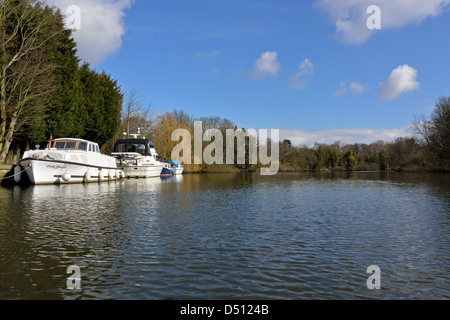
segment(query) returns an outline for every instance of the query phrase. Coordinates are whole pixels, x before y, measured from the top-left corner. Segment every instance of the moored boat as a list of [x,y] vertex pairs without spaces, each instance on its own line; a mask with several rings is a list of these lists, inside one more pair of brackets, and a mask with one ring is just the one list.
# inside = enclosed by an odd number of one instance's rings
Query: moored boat
[[[97,143],[81,139],[69,138],[58,139],[50,140],[46,148],[41,150],[32,150],[25,152],[23,157],[16,168],[16,171],[22,171],[26,173],[31,183],[36,185],[47,184],[56,184],[79,183],[110,181],[119,179],[123,177],[121,170],[117,167],[115,158],[100,153],[99,145]],[[15,179],[19,183],[21,175],[16,174]]]
[[163,160],[161,161],[163,164],[163,169],[161,173],[161,177],[170,177],[175,175],[175,173],[174,169],[170,163],[167,161]]
[[162,170],[161,176],[167,177],[176,175],[180,175],[183,173],[184,169],[184,167],[177,161],[169,161],[162,159],[159,160],[164,164],[163,172]]
[[175,175],[181,175],[183,173],[184,169],[184,167],[177,161],[170,161],[169,163],[171,164]]
[[155,149],[154,143],[148,139],[121,139],[116,142],[112,155],[116,160],[117,165],[124,173],[126,178],[148,178],[161,176],[162,172],[164,168],[164,164],[158,160],[158,155]]

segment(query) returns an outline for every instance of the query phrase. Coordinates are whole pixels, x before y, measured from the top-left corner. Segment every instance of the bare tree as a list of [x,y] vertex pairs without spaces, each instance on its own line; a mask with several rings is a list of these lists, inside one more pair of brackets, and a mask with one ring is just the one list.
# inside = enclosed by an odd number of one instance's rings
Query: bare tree
[[53,15],[42,17],[42,6],[40,2],[29,0],[2,0],[0,4],[0,163],[5,162],[14,134],[25,124],[36,117],[37,110],[46,107],[42,102],[42,98],[50,93],[54,88],[48,75],[51,67],[46,61],[42,51],[44,45],[61,31],[53,27]]
[[426,144],[428,151],[428,156],[439,169],[450,170],[450,97],[442,97],[437,100],[436,107],[431,116],[430,120],[428,120],[423,116],[415,121],[415,127],[417,131],[423,138]]
[[122,123],[122,130],[121,130],[124,134],[128,138],[134,134],[139,134],[143,137],[151,134],[153,124],[151,119],[152,115],[152,104],[144,105],[141,101],[138,94],[137,90],[132,90],[127,96],[123,110]]

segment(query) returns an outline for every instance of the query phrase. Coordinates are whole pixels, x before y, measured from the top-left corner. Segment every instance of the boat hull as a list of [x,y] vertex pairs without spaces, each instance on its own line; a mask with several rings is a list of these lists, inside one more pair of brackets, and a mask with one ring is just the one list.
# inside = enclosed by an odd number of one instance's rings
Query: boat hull
[[126,178],[148,178],[159,177],[161,174],[163,167],[162,165],[152,165],[150,166],[125,166],[121,167],[122,171],[123,171]]
[[24,159],[19,162],[19,166],[24,170],[32,184],[37,185],[60,184],[71,184],[80,183],[99,182],[117,180],[122,177],[120,169],[116,167],[102,167],[80,163],[45,159]]
[[164,167],[161,173],[161,177],[170,177],[174,175],[175,174],[173,170],[172,172],[172,170],[165,167]]
[[184,168],[177,168],[174,170],[174,174],[177,175],[182,175],[184,170]]

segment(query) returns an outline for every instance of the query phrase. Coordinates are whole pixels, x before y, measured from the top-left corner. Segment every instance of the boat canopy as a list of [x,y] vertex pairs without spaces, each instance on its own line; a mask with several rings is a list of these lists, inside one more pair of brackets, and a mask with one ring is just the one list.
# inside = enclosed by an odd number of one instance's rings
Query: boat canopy
[[146,139],[121,139],[116,142],[114,149],[114,153],[138,153],[144,156],[152,156],[151,149],[155,148],[153,141]]
[[181,167],[180,166],[180,162],[178,161],[170,161],[169,163],[173,165],[177,168]]

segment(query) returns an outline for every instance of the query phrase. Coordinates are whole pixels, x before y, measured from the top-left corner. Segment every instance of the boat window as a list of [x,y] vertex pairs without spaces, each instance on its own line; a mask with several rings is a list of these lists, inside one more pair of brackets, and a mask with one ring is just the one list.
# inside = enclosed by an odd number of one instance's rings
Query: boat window
[[59,149],[64,149],[65,147],[65,142],[61,142],[57,141],[59,142],[55,142],[54,148]]
[[115,150],[115,152],[122,153],[135,153],[146,154],[146,145],[144,144],[133,144],[129,143],[131,144],[120,144],[116,145]]
[[98,145],[95,145],[95,150],[96,148],[95,152],[100,153]]
[[71,142],[66,142],[65,149],[76,149],[76,144],[78,144],[74,141],[69,141]]
[[88,143],[86,142],[79,142],[78,147],[78,149],[83,151],[87,151],[88,145]]
[[92,152],[92,144],[89,144],[89,152]]
[[139,145],[136,145],[136,152],[141,154],[145,153],[145,145],[141,144],[137,144]]
[[58,141],[56,142],[55,143],[54,148],[59,149],[76,149],[77,143],[76,141]]

